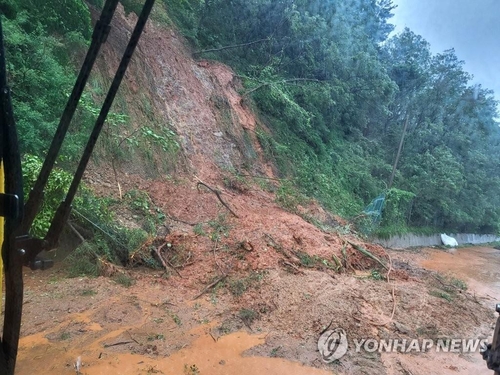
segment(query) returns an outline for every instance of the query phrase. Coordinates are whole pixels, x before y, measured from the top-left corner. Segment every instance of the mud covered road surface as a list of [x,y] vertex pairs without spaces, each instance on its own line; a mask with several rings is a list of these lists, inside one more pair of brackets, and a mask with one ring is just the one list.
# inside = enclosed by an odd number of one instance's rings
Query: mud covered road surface
[[[499,253],[492,248],[461,248],[452,254],[440,249],[427,249],[415,251],[390,251],[395,274],[400,275],[389,282],[377,279],[370,271],[351,274],[330,275],[322,271],[304,269],[302,274],[293,274],[283,269],[268,270],[241,294],[231,294],[231,281],[195,300],[199,290],[182,284],[174,277],[166,279],[160,274],[145,270],[133,270],[135,284],[127,288],[108,278],[66,278],[62,266],[42,273],[26,271],[26,285],[22,333],[16,374],[76,374],[74,363],[81,357],[80,374],[173,374],[177,375],[254,374],[414,374],[489,374],[479,353],[437,353],[431,350],[425,353],[382,353],[354,352],[353,340],[365,338],[385,339],[442,338],[490,338],[495,320],[493,305],[500,296]],[[332,327],[343,327],[349,338],[349,349],[346,355],[332,364],[323,363],[316,346],[319,334],[331,321]],[[469,289],[458,293],[438,294],[438,289],[455,278],[467,282]]]
[[478,294],[492,299],[492,303],[496,301],[500,302],[500,250],[486,247],[473,247],[469,248],[461,248],[448,252],[438,252],[427,249],[428,258],[420,263],[425,268],[442,272],[450,272],[466,280],[470,289],[474,291]]

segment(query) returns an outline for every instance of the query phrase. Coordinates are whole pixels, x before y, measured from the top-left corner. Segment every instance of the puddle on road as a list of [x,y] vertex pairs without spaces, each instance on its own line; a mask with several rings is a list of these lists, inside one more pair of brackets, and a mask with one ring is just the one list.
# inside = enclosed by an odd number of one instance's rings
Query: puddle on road
[[102,341],[102,337],[84,346],[74,343],[60,342],[50,343],[40,334],[29,336],[21,339],[18,363],[16,374],[76,374],[72,364],[80,355],[84,365],[81,370],[82,375],[101,375],[118,374],[122,375],[153,374],[151,373],[178,375],[184,374],[225,375],[243,374],[248,375],[328,375],[333,373],[315,368],[305,367],[300,364],[279,358],[257,357],[243,357],[241,353],[264,342],[266,334],[252,335],[245,332],[237,332],[221,337],[215,342],[211,335],[203,331],[206,327],[200,327],[194,331],[201,335],[188,346],[167,357],[159,358],[126,353],[107,352],[101,345],[97,345]]
[[470,289],[479,294],[486,295],[491,298],[500,300],[500,250],[486,247],[458,248],[450,252],[439,250],[427,250],[429,257],[419,263],[421,266],[427,269],[453,274],[457,278],[466,280]]

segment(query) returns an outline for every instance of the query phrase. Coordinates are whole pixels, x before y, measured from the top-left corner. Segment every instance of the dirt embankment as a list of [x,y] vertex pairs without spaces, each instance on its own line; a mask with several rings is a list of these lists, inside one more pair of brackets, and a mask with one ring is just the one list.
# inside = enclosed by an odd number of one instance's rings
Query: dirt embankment
[[[138,129],[151,117],[158,121],[158,132],[163,127],[173,128],[179,141],[180,151],[168,177],[160,170],[153,176],[147,174],[153,161],[138,157],[130,160],[116,160],[117,174],[113,174],[110,160],[101,161],[90,168],[85,179],[99,194],[118,197],[118,182],[123,194],[134,189],[146,192],[154,205],[167,214],[166,225],[170,234],[164,241],[193,254],[192,265],[184,271],[196,275],[246,270],[272,269],[285,262],[292,268],[303,262],[319,263],[322,259],[324,268],[367,269],[376,263],[364,256],[335,231],[321,230],[310,222],[323,224],[324,228],[341,228],[343,221],[324,211],[313,201],[294,208],[293,213],[283,210],[276,202],[276,191],[280,184],[273,172],[273,167],[265,159],[255,133],[258,120],[250,109],[249,102],[240,95],[242,87],[234,72],[229,67],[214,61],[196,61],[183,39],[173,30],[166,29],[151,22],[147,26],[123,85],[122,96],[130,113],[134,129]],[[136,19],[133,13],[127,18],[120,7],[98,65],[100,74],[111,76],[121,55]],[[196,225],[211,231],[220,230],[216,251],[212,251],[214,240],[193,230]],[[216,256],[210,261],[195,261],[208,251],[216,253],[222,249],[230,256]],[[380,246],[365,244],[380,259],[387,258]],[[162,152],[154,155],[153,160],[173,156]],[[122,222],[133,221],[132,217],[121,217]],[[265,124],[258,124],[265,132]],[[361,243],[354,236],[351,241]]]
[[[174,130],[179,140],[180,154],[170,165],[170,174],[152,172],[147,159],[120,160],[115,178],[110,162],[101,160],[89,169],[85,179],[98,193],[118,197],[117,181],[124,192],[135,189],[146,192],[154,204],[167,215],[164,223],[166,235],[150,240],[146,251],[155,251],[164,258],[166,269],[155,271],[139,268],[121,270],[136,283],[127,289],[106,278],[66,279],[63,265],[45,273],[28,273],[18,374],[74,374],[73,364],[80,355],[82,374],[258,374],[446,374],[465,373],[478,364],[476,354],[433,358],[432,353],[411,354],[355,352],[351,350],[341,359],[331,364],[323,363],[317,349],[318,336],[327,326],[342,327],[348,334],[351,349],[355,339],[370,338],[409,339],[488,335],[492,312],[482,305],[486,297],[467,292],[452,278],[442,278],[418,265],[423,254],[391,251],[362,241],[350,232],[348,223],[324,211],[313,201],[286,211],[276,203],[278,184],[272,166],[266,162],[255,134],[256,125],[265,130],[240,94],[241,87],[231,68],[212,61],[196,61],[177,32],[149,23],[127,76],[122,95],[137,130],[150,114],[159,127],[167,126]],[[99,65],[100,74],[112,75],[135,20],[133,15],[126,18],[121,7]],[[134,216],[124,211],[118,219],[132,225]],[[142,260],[140,251],[130,261],[137,266]],[[156,161],[171,154],[155,154],[152,160]],[[385,265],[362,253],[365,249]]]

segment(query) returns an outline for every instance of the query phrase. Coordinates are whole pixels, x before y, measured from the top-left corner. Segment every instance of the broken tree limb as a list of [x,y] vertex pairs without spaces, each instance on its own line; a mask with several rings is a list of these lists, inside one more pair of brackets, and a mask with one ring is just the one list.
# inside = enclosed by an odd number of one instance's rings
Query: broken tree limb
[[110,344],[104,344],[104,348],[106,348],[116,346],[128,344],[134,342],[132,341],[121,341],[116,343]]
[[347,241],[351,246],[360,252],[364,255],[379,263],[384,269],[388,270],[388,268],[383,262],[370,252],[362,247],[356,244],[351,242],[352,241]]
[[178,275],[178,276],[182,278],[182,276],[179,272],[168,260],[164,259],[162,255],[161,256],[161,251],[163,248],[167,243],[166,241],[165,243],[158,248],[155,249],[156,253],[165,269],[168,270],[168,266],[174,270]]
[[287,261],[283,260],[283,264],[293,269],[297,274],[301,274],[304,275],[305,273],[301,270],[300,270],[298,266],[294,264]]
[[256,91],[264,87],[270,86],[276,84],[287,84],[293,82],[314,82],[321,83],[325,82],[317,79],[301,78],[293,78],[291,79],[287,79],[279,81],[271,82],[266,82],[262,83],[256,87],[247,91],[247,92],[243,93],[242,96],[243,97],[247,96]]
[[203,182],[199,181],[197,184],[197,188],[199,192],[199,187],[200,185],[205,187],[213,193],[215,194],[218,199],[222,204],[231,214],[237,218],[239,218],[239,216],[223,201],[220,195],[220,191],[214,189]]
[[68,221],[67,224],[68,226],[73,232],[80,240],[83,244],[86,241],[82,234],[74,227],[70,221]]
[[450,284],[443,282],[439,276],[435,274],[431,273],[430,275],[444,287],[450,289],[454,289],[460,292],[460,293],[464,290],[452,284]]
[[194,300],[198,299],[200,297],[213,287],[217,285],[220,282],[226,279],[228,275],[226,274],[222,276],[215,281],[208,285],[195,297],[192,299]]
[[336,267],[336,271],[339,272],[341,270],[342,266],[340,259],[334,254],[332,254],[332,258],[335,263]]
[[211,331],[211,328],[209,331],[209,335],[211,336],[215,343],[216,342],[218,341],[218,338],[215,338]]
[[270,40],[268,39],[270,38],[265,38],[263,39],[262,39],[246,43],[227,46],[226,46],[218,48],[203,50],[194,52],[193,55],[196,55],[211,52],[218,52],[224,50],[237,48],[241,47],[245,47],[250,45],[259,43]]
[[173,221],[179,222],[185,224],[192,226],[195,226],[203,223],[194,223],[185,221],[177,218],[170,215],[166,214],[166,217]]
[[127,332],[132,340],[136,343],[140,345],[141,345],[132,335],[130,332],[130,331],[127,330],[126,332]]

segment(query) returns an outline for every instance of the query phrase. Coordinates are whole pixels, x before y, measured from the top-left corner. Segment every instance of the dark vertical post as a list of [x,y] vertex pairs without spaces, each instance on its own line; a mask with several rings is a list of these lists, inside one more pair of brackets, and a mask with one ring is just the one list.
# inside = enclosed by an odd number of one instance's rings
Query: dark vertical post
[[17,354],[22,311],[23,291],[22,269],[23,265],[22,253],[16,249],[15,239],[22,215],[23,194],[22,187],[22,176],[20,156],[17,135],[11,101],[10,90],[7,84],[5,55],[2,26],[0,21],[0,132],[1,136],[0,143],[0,155],[4,163],[5,179],[5,195],[16,198],[19,212],[5,212],[4,239],[2,249],[2,254],[5,276],[5,285],[6,289],[4,323],[0,357],[0,374],[12,375],[14,372]]
[[74,114],[81,96],[94,64],[101,46],[105,41],[110,29],[110,23],[117,6],[119,0],[107,0],[104,6],[100,17],[95,26],[90,46],[72,91],[62,115],[57,129],[46,156],[38,177],[33,188],[30,193],[25,208],[25,216],[21,225],[21,230],[24,234],[28,233],[33,221],[37,214],[43,197],[43,193],[51,171],[53,167]]
[[52,221],[51,225],[45,238],[49,248],[57,245],[59,235],[69,216],[72,203],[83,175],[103,126],[119,87],[132,57],[155,1],[156,0],[146,0],[123,56],[102,107],[84,151],[64,201],[59,206]]

